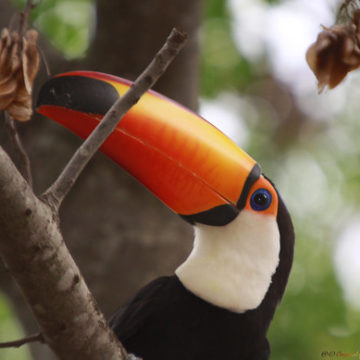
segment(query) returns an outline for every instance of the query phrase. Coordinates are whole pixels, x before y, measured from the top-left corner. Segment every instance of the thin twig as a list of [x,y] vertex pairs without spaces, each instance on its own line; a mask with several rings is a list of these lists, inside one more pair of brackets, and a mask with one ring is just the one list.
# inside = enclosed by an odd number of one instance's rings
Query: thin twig
[[41,47],[37,45],[37,49],[41,57],[41,59],[45,67],[45,70],[48,77],[52,76],[51,75],[51,72],[49,62],[47,60],[46,56],[44,52],[41,48]]
[[32,188],[33,182],[32,177],[31,166],[29,157],[23,145],[14,121],[6,111],[4,111],[5,127],[9,135],[12,145],[19,160],[20,171],[23,176]]
[[28,27],[28,19],[32,10],[32,9],[37,5],[32,3],[32,0],[27,0],[24,10],[21,14],[20,27],[20,33],[19,31],[20,39],[24,36],[24,35]]
[[128,111],[132,106],[136,104],[142,95],[151,88],[158,79],[165,71],[168,66],[178,53],[185,43],[187,35],[174,28],[165,43],[148,66],[136,80],[125,94],[114,103],[97,127],[78,149],[53,185],[43,194],[42,198],[50,204],[53,208],[58,209],[62,201],[73,185],[87,163],[102,144],[115,128],[121,119]]
[[40,333],[38,333],[18,340],[6,342],[0,342],[0,348],[6,348],[15,347],[17,348],[25,344],[31,343],[34,342],[38,342],[45,343],[45,340],[42,334]]

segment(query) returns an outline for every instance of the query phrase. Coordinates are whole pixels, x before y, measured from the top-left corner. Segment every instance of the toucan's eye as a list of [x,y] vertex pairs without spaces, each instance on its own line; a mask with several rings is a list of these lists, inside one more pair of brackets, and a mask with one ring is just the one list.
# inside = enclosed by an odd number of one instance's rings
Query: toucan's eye
[[257,211],[262,211],[267,209],[271,205],[272,199],[271,193],[267,190],[265,189],[257,189],[252,195],[250,200],[250,204],[253,209]]

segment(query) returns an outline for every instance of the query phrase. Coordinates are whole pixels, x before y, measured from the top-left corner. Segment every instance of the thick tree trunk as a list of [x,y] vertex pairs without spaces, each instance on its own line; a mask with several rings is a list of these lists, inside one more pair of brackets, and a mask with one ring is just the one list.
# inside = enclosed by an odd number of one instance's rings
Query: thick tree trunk
[[202,0],[191,1],[163,0],[118,1],[98,0],[97,5],[98,20],[94,43],[90,50],[88,60],[91,67],[107,72],[115,73],[120,76],[134,80],[136,76],[152,58],[155,52],[161,45],[163,40],[174,26],[188,33],[189,37],[188,43],[170,67],[168,72],[160,79],[155,88],[162,93],[178,101],[193,110],[197,109],[198,87],[199,27],[202,15]]
[[[169,210],[133,179],[102,155],[98,155],[90,164],[63,205],[61,213],[61,226],[64,237],[101,309],[108,315],[125,301],[147,282],[160,274],[171,273],[186,255],[191,245],[191,228]],[[197,88],[198,34],[201,15],[201,0],[181,2],[173,0],[144,0],[140,1],[126,0],[98,0],[97,32],[85,64],[76,64],[76,68],[88,69],[107,72],[134,79],[159,48],[173,26],[177,26],[190,34],[187,47],[176,60],[158,86],[158,90],[195,109],[197,101]],[[37,119],[21,128],[33,165],[35,187],[38,193],[46,189],[72,154],[79,143],[78,139],[48,120]],[[6,272],[2,269],[0,278],[3,288],[13,301],[17,313],[23,322],[27,334],[36,331],[37,326],[21,296]],[[52,358],[44,345],[34,346],[34,357],[38,360]],[[7,2],[3,0],[0,6],[0,27],[6,26],[9,18],[3,18]],[[55,66],[52,55],[49,61],[56,72],[69,70],[68,63],[62,62]],[[0,139],[3,144],[5,139],[1,134]]]

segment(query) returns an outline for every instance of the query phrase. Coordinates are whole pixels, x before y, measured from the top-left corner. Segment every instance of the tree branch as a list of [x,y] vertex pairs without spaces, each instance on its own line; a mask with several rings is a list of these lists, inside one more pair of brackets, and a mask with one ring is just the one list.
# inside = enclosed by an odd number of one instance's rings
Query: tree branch
[[32,174],[31,170],[31,166],[29,157],[23,145],[14,121],[8,113],[4,110],[5,127],[9,135],[10,140],[14,150],[18,158],[19,162],[20,171],[31,187],[33,186]]
[[31,12],[33,8],[37,6],[37,4],[33,4],[32,0],[27,0],[25,6],[24,10],[21,14],[20,26],[19,27],[20,31],[19,33],[21,39],[24,35],[28,27],[28,20]]
[[17,348],[25,344],[27,344],[33,342],[39,342],[43,343],[45,342],[42,334],[40,333],[37,334],[25,337],[24,338],[13,341],[3,342],[0,343],[0,348],[4,348],[15,347]]
[[2,258],[10,273],[14,276],[36,317],[45,340],[61,359],[93,360],[108,359],[127,359],[127,355],[120,347],[111,330],[107,327],[106,322],[102,314],[97,308],[96,304],[65,244],[58,227],[57,218],[49,207],[37,198],[28,184],[22,177],[5,152],[0,147],[0,205],[0,250]]
[[85,166],[102,144],[115,128],[121,119],[133,105],[135,105],[143,94],[152,87],[157,80],[165,71],[171,62],[176,56],[183,46],[187,37],[185,34],[176,29],[173,29],[163,47],[161,48],[152,61],[144,71],[135,81],[124,95],[116,101],[96,128],[80,147],[76,152],[56,181],[43,195],[43,199],[56,209],[58,209],[62,201],[73,185]]

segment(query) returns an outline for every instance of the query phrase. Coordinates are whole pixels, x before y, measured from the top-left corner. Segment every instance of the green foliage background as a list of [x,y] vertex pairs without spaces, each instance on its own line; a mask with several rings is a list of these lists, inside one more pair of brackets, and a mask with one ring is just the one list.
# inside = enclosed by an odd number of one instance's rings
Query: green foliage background
[[[333,259],[336,239],[353,213],[359,213],[360,191],[360,123],[355,115],[359,112],[359,106],[352,105],[331,122],[323,126],[315,125],[290,141],[275,141],[279,124],[269,111],[259,111],[256,121],[250,117],[245,119],[250,135],[246,150],[261,163],[264,171],[278,186],[294,220],[297,239],[294,266],[286,294],[272,324],[269,335],[272,346],[272,360],[340,359],[340,356],[324,356],[323,351],[354,353],[360,350],[360,313],[345,302],[343,292],[335,273]],[[223,91],[230,91],[241,96],[251,84],[269,77],[269,68],[266,57],[259,63],[251,63],[238,53],[230,34],[231,23],[226,0],[206,0],[203,33],[203,55],[201,65],[201,92],[203,97],[211,99]],[[88,0],[76,0],[70,1],[48,0],[42,2],[32,15],[35,26],[39,27],[68,58],[84,56],[92,34],[93,14],[92,2]],[[17,338],[19,327],[11,321],[10,308],[4,299],[0,297],[0,338]],[[320,184],[310,182],[313,168],[321,171],[326,187],[320,198],[316,198]],[[1,352],[1,359],[27,360],[26,351],[21,350]],[[298,205],[303,195],[318,199],[308,208]],[[248,93],[246,100],[253,101]],[[17,1],[21,7],[24,1]],[[280,1],[267,1],[272,4]]]
[[[5,297],[0,294],[0,341],[8,341],[18,339],[22,336],[22,332],[19,324],[14,318],[12,313],[12,309],[10,304]],[[0,360],[30,360],[30,354],[26,346],[19,348],[14,348],[0,349]]]

